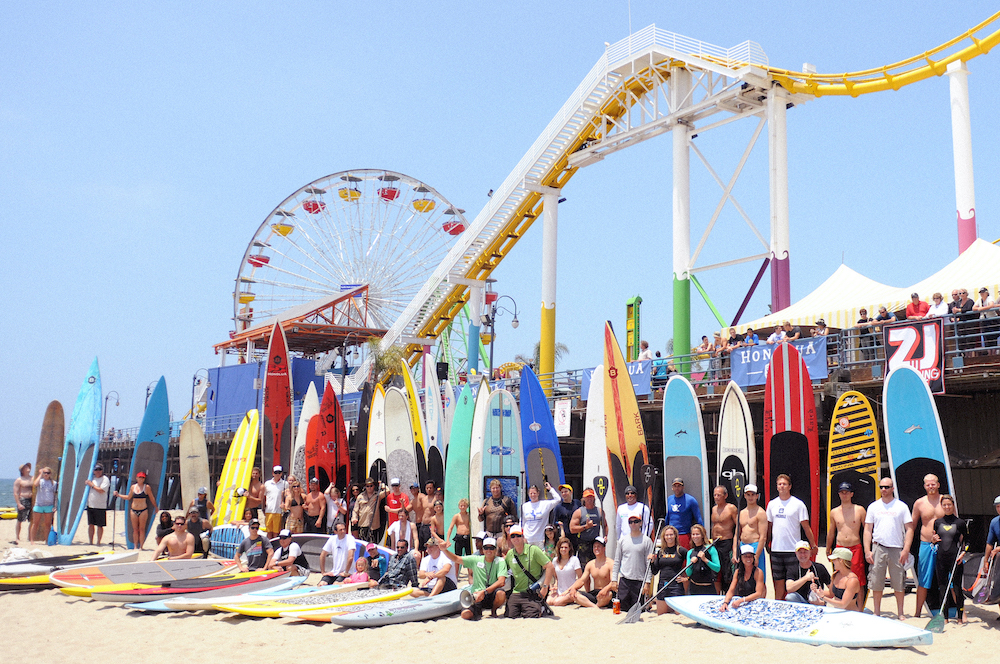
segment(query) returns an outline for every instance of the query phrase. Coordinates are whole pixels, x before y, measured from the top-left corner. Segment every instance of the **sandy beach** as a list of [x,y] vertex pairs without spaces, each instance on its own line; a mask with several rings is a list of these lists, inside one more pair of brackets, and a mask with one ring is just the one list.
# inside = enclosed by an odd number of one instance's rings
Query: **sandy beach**
[[[844,663],[846,659],[861,657],[864,661],[909,662],[920,656],[947,657],[956,662],[989,655],[1000,634],[997,609],[966,604],[969,622],[964,627],[949,623],[943,634],[935,635],[933,646],[903,649],[848,649],[810,646],[765,639],[738,637],[705,628],[682,616],[643,614],[642,623],[620,626],[611,611],[556,606],[554,618],[531,620],[486,619],[470,623],[457,617],[363,630],[294,622],[287,619],[258,619],[218,614],[145,614],[108,603],[67,597],[55,589],[40,592],[0,593],[0,612],[12,638],[13,652],[42,654],[42,661],[89,662],[106,661],[112,651],[133,659],[139,653],[145,662],[175,661],[180,652],[186,662],[196,650],[196,660],[208,662],[236,662],[252,658],[265,661],[317,656],[323,658],[350,653],[359,661],[399,663],[425,659],[441,662],[469,662],[485,651],[487,658],[525,656],[632,662],[678,655],[682,657],[787,662],[799,661]],[[53,555],[96,550],[88,547],[84,523],[73,546],[34,547]],[[13,547],[14,520],[0,520],[2,551]],[[905,609],[912,615],[914,595],[906,597]],[[905,621],[914,626],[925,626],[927,617]],[[889,594],[883,601],[885,609],[896,606]],[[152,551],[147,551],[140,559],[149,560]]]

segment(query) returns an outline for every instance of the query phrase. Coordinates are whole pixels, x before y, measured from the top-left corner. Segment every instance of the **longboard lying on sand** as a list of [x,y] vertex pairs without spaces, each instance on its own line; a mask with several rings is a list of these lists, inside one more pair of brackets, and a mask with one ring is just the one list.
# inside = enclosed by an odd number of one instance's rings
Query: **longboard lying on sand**
[[259,582],[287,578],[290,572],[279,570],[259,570],[244,573],[240,572],[224,575],[217,575],[161,584],[126,584],[90,589],[63,588],[62,593],[73,595],[76,590],[89,590],[91,600],[125,603],[130,602],[139,602],[155,599],[165,599],[183,595],[223,589],[229,589],[235,592],[253,590]]
[[[301,581],[286,588],[275,588],[226,596],[192,595],[167,600],[165,604],[168,609],[174,611],[182,610],[191,611],[218,611],[214,606],[224,604],[228,606],[253,603],[282,598],[294,598],[307,595],[337,594],[354,590],[367,586],[367,584],[346,584],[341,586],[331,585],[317,587],[300,585]],[[304,581],[304,577],[292,577],[292,580],[300,579]]]
[[0,564],[0,577],[18,577],[22,576],[47,575],[57,570],[78,566],[131,562],[138,559],[138,551],[121,553],[105,552],[91,552],[76,554],[6,562]]
[[121,583],[162,583],[199,577],[222,572],[233,565],[232,560],[208,559],[196,559],[192,560],[170,560],[99,565],[78,567],[56,571],[49,576],[54,585],[62,587],[93,587]]
[[751,636],[816,645],[868,648],[881,647],[907,647],[932,644],[934,636],[929,632],[898,621],[859,612],[765,599],[757,599],[735,609],[719,612],[723,600],[722,596],[680,596],[666,599],[667,604],[681,614],[705,626],[740,636]]
[[473,603],[473,597],[467,587],[447,592],[436,596],[390,602],[381,602],[330,616],[329,621],[336,625],[346,627],[372,627],[426,620],[447,616],[471,607]]
[[409,595],[414,588],[407,588],[396,590],[384,590],[376,588],[362,588],[335,595],[323,595],[318,593],[292,598],[256,602],[248,604],[229,605],[215,604],[217,610],[255,617],[277,617],[283,614],[292,614],[300,612],[330,609],[366,603],[393,600]]
[[262,593],[293,589],[303,583],[307,577],[291,577],[286,575],[255,582],[251,587],[241,585],[197,592],[176,596],[156,599],[148,601],[144,600],[137,602],[125,604],[125,608],[148,612],[171,612],[179,610],[167,607],[167,602],[175,600],[181,601],[185,598],[191,597],[203,600],[211,598],[215,601],[222,601],[223,597],[227,602],[241,596],[252,595],[259,598]]

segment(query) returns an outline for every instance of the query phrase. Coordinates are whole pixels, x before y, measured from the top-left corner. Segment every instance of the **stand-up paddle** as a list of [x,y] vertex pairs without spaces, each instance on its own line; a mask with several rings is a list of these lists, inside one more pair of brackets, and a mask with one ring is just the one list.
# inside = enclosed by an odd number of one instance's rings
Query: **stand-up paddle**
[[[649,464],[644,464],[637,470],[636,477],[638,485],[638,495],[647,497],[651,496],[651,491],[655,477],[655,472],[653,466]],[[651,504],[645,505],[649,511],[650,518],[652,523],[652,508]],[[655,532],[649,536],[655,536]]]
[[[654,592],[648,600],[640,606],[638,601],[628,613],[624,619],[620,620],[617,624],[627,624],[637,622],[642,612],[656,597],[657,593]],[[666,587],[670,585],[686,572],[689,567],[694,564],[694,560],[686,565],[669,581],[663,586]],[[709,541],[705,548],[706,551],[714,547],[719,538]]]
[[[593,478],[593,484],[597,500],[596,504],[601,506],[601,512],[604,517],[605,523],[607,519],[607,514],[604,514],[603,503],[604,499],[607,494],[610,487],[610,482],[607,476],[597,476]],[[602,524],[602,536],[608,537],[607,529]],[[611,518],[616,518],[613,514]]]
[[[642,589],[637,600],[629,610],[625,618],[617,624],[632,623],[639,621],[641,613],[648,604],[648,601],[644,602],[643,597],[646,592],[646,588],[651,581],[651,566],[652,560],[647,560],[647,565],[642,584]],[[659,547],[658,542],[654,547],[654,555],[658,552]],[[663,521],[662,517],[656,524],[658,530]],[[650,597],[655,596],[655,593],[650,592]]]
[[[51,527],[47,537],[47,545],[52,546],[56,544],[58,540],[57,526],[58,522],[57,515],[54,514]],[[58,480],[54,494],[54,501],[53,505],[58,509],[59,502],[58,499],[58,494],[59,486]],[[58,459],[58,467],[56,477],[61,479],[61,466],[63,459],[62,455]]]
[[116,522],[117,508],[117,499],[114,495],[114,491],[119,491],[121,479],[119,476],[119,459],[114,458],[111,465],[112,475],[115,479],[115,486],[110,493],[109,498],[110,508],[112,509],[113,515],[112,537],[111,546],[113,552],[115,548]]
[[[940,610],[937,615],[933,616],[925,627],[926,631],[934,633],[942,633],[944,629],[947,604],[948,598],[953,594],[953,579],[955,570],[959,559],[968,547],[963,548],[962,543],[964,538],[960,538],[959,545],[959,552],[957,554],[950,573],[945,582],[945,587],[941,589],[944,598]],[[957,597],[955,602],[957,605]]]
[[734,530],[733,547],[733,554],[729,563],[734,573],[737,567],[737,562],[731,559],[736,556],[738,561],[740,542],[739,532],[740,530],[740,517],[741,507],[745,484],[745,474],[739,470],[732,473],[732,486],[737,509],[737,517]]

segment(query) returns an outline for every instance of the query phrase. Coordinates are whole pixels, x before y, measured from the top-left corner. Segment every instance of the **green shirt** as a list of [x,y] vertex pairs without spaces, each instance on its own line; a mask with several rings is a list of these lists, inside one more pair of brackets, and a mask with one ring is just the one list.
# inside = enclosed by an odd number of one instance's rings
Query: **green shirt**
[[[512,548],[505,557],[508,569],[513,577],[513,586],[512,591],[521,593],[525,592],[532,582],[522,569],[532,573],[540,583],[544,583],[544,567],[551,561],[538,546],[532,545],[526,545],[524,553],[520,555]],[[521,562],[520,566],[515,562],[514,558]]]
[[461,556],[461,563],[464,568],[472,570],[473,574],[473,581],[472,592],[477,592],[485,589],[496,582],[500,578],[508,575],[507,563],[503,557],[496,556],[492,563],[486,561],[484,555]]

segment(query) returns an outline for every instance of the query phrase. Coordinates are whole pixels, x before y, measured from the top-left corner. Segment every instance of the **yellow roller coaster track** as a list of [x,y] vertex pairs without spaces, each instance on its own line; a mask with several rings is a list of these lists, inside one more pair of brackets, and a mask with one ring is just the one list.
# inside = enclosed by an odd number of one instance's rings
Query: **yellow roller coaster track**
[[[998,12],[966,32],[927,52],[881,68],[841,74],[818,74],[781,69],[762,63],[725,61],[727,67],[734,68],[744,64],[767,69],[770,77],[790,92],[820,97],[829,95],[856,96],[888,90],[897,90],[904,86],[945,73],[948,65],[955,61],[967,61],[989,52],[1000,40],[1000,29],[980,38],[976,36],[1000,18]],[[675,59],[669,58],[637,70],[609,87],[608,94],[563,147],[561,154],[554,154],[552,161],[539,179],[541,185],[563,188],[578,170],[568,165],[568,157],[583,145],[601,138],[605,119],[622,117],[633,104],[653,89],[656,83],[669,78],[669,70]],[[542,196],[529,192],[509,216],[502,228],[483,247],[464,275],[468,279],[486,280],[542,212]],[[435,338],[440,336],[465,304],[469,295],[467,287],[456,285],[418,329],[421,338]],[[409,364],[413,365],[420,359],[421,347],[412,343],[405,348]],[[699,53],[700,60],[723,64],[722,59]],[[972,43],[956,50],[967,39]]]

